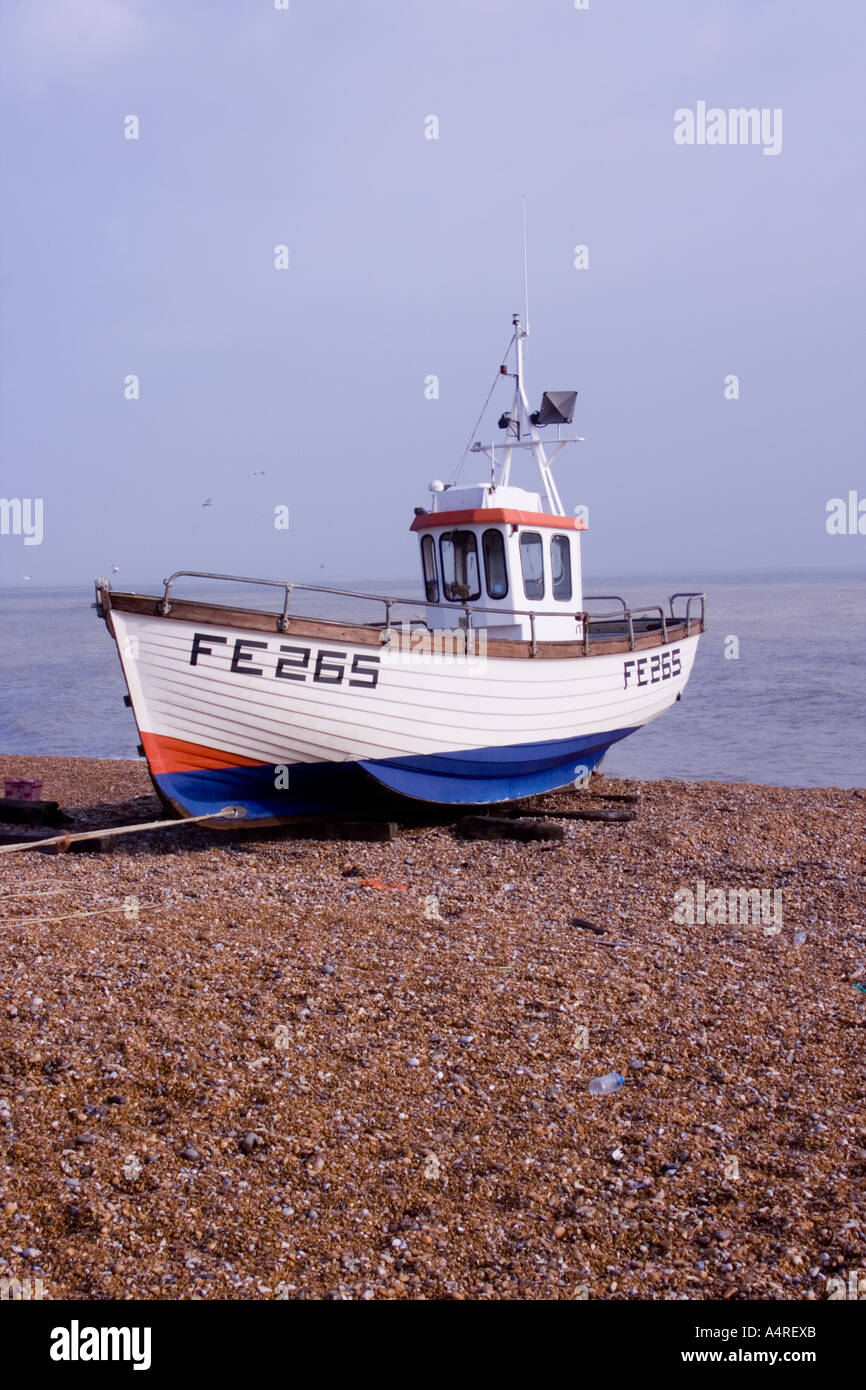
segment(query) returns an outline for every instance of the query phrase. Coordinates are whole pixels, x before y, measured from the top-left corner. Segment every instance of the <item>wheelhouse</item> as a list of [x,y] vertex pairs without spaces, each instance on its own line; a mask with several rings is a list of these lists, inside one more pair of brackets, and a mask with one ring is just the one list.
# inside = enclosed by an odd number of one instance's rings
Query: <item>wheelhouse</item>
[[544,512],[539,494],[510,486],[491,484],[450,488],[441,483],[431,485],[433,508],[416,516],[411,527],[419,535],[422,576],[427,603],[426,622],[431,628],[473,625],[495,630],[496,638],[528,639],[532,613],[537,640],[567,640],[579,637],[582,602],[579,536],[586,524],[576,518]]
[[[579,532],[587,528],[584,519],[566,515],[550,467],[566,444],[581,442],[581,436],[562,435],[562,426],[572,423],[577,391],[544,391],[540,408],[531,412],[523,384],[523,344],[529,329],[513,316],[513,336],[496,376],[513,379],[512,408],[500,415],[497,427],[505,436],[488,444],[473,442],[470,452],[483,454],[490,459],[490,481],[469,486],[431,482],[432,507],[417,509],[411,528],[419,534],[421,567],[427,607],[426,620],[430,628],[465,626],[489,628],[500,639],[564,641],[582,638],[583,616]],[[540,491],[529,491],[510,483],[512,461],[527,452],[533,457],[540,479]],[[555,436],[543,442],[540,431],[555,428]]]

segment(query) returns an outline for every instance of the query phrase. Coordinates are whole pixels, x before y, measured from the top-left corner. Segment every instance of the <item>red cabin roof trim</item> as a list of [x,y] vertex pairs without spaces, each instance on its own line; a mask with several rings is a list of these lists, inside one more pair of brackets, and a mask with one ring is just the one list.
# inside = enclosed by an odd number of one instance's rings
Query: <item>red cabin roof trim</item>
[[580,531],[587,530],[586,522],[579,518],[502,508],[482,508],[428,513],[414,517],[410,530],[415,531],[428,530],[432,528],[449,527],[462,524],[497,523],[550,528],[562,531]]

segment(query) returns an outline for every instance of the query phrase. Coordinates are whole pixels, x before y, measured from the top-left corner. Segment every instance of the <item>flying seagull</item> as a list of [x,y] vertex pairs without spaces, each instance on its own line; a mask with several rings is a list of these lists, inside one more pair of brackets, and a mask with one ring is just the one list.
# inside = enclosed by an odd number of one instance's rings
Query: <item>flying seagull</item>
[[212,498],[208,498],[200,505],[203,507],[207,507],[212,505]]

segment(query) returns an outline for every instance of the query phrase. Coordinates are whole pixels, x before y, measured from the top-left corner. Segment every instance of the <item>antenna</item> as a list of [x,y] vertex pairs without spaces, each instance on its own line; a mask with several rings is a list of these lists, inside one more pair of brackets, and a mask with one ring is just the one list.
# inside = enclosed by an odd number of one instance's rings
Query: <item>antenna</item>
[[525,336],[529,335],[528,287],[527,250],[526,213],[526,195],[522,194],[522,201],[523,223],[523,252],[524,274],[524,322]]

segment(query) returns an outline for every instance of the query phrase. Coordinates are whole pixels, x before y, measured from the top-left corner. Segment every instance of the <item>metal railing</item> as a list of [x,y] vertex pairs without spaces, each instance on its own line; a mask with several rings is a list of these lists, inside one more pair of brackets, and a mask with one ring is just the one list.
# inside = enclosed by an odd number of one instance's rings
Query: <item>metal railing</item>
[[[392,610],[395,606],[432,608],[454,613],[456,605],[422,598],[406,598],[368,593],[331,587],[197,571],[176,571],[164,583],[164,593],[158,605],[158,612],[165,617],[172,611],[172,588],[179,579],[215,580],[226,583],[257,585],[281,590],[283,594],[282,611],[278,618],[278,629],[284,633],[289,631],[291,601],[294,592],[325,594],[382,604],[384,608],[383,622],[368,625],[383,627],[383,642],[392,628]],[[584,595],[584,602],[615,602],[621,607],[613,612],[590,613],[584,609],[572,614],[583,639],[584,652],[588,653],[591,628],[596,626],[596,635],[600,636],[599,624],[617,624],[628,633],[630,651],[635,647],[635,618],[642,626],[642,615],[658,614],[658,624],[643,617],[643,631],[660,629],[663,643],[668,643],[668,625],[685,623],[688,636],[691,632],[691,606],[693,601],[701,600],[700,623],[704,623],[705,597],[703,593],[682,592],[670,596],[668,615],[659,604],[633,608],[619,595]],[[536,619],[569,616],[567,609],[552,610],[506,610],[512,618],[529,618],[531,655],[537,655]],[[472,614],[502,615],[504,609],[467,602],[459,605],[467,629],[473,627]],[[674,599],[687,599],[685,615],[675,615]],[[310,614],[294,614],[311,620],[352,622],[350,619],[322,619]]]
[[617,595],[584,595],[584,602],[615,602],[620,604],[624,613],[628,611],[628,606],[625,599]]
[[[686,634],[690,636],[693,619],[691,613],[692,602],[700,601],[700,622],[702,631],[705,624],[706,594],[702,592],[681,591],[670,596],[668,601],[670,612],[666,615],[660,604],[640,607],[630,607],[624,598],[618,595],[584,595],[584,602],[615,602],[621,605],[621,611],[587,614],[588,622],[593,623],[607,622],[612,623],[625,619],[628,625],[630,649],[634,648],[634,618],[642,614],[658,614],[664,644],[668,641],[667,629],[669,625],[684,623],[686,627]],[[683,598],[687,600],[685,614],[676,614],[674,606],[675,600]]]
[[[667,620],[662,606],[658,605],[631,608],[622,597],[615,595],[586,595],[584,602],[610,601],[620,603],[622,612],[595,614],[591,615],[589,621],[613,623],[625,620],[628,629],[630,650],[634,649],[635,641],[634,618],[647,613],[658,614],[663,643],[667,643]],[[650,630],[648,624],[646,630]]]
[[687,602],[685,615],[680,620],[686,623],[687,636],[691,634],[691,603],[700,599],[700,622],[702,631],[705,625],[706,595],[702,592],[693,592],[683,591],[670,596],[669,600],[672,616],[674,612],[674,599],[685,598]]

